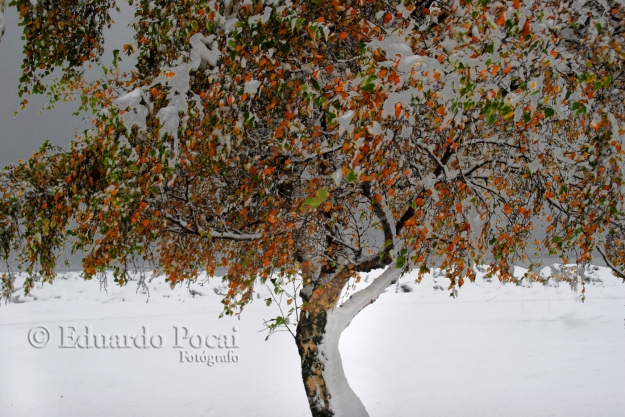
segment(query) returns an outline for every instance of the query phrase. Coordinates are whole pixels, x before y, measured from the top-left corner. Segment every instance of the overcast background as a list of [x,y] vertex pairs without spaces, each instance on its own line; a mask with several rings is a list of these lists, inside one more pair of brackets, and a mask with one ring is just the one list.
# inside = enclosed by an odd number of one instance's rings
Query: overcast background
[[17,26],[18,15],[14,7],[7,7],[5,11],[6,31],[0,43],[0,164],[1,168],[20,159],[26,159],[31,156],[43,141],[47,139],[66,148],[73,137],[77,119],[72,116],[73,106],[60,104],[57,108],[43,114],[37,115],[46,100],[42,97],[29,97],[30,104],[27,110],[13,117],[14,112],[19,109],[19,104],[21,100],[17,95],[19,79],[21,73],[22,53],[21,28]]
[[[42,96],[28,96],[29,104],[26,111],[22,111],[14,118],[14,112],[19,109],[20,99],[17,94],[22,61],[22,30],[18,25],[18,15],[15,7],[7,7],[5,11],[6,31],[0,42],[0,168],[31,156],[46,139],[67,149],[77,129],[80,133],[89,125],[71,114],[77,109],[77,103],[58,103],[55,109],[41,113],[41,108],[48,101]],[[115,25],[109,30],[105,31],[105,51],[103,62],[107,63],[112,61],[112,49],[119,49],[131,40],[132,32],[128,25],[133,16],[132,9],[124,2],[120,2],[121,14],[113,11],[112,15]]]

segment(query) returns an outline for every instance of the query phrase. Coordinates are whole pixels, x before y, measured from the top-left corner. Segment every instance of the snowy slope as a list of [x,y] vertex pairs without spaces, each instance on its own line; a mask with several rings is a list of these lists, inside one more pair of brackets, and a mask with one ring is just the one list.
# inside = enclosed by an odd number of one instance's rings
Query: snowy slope
[[[110,284],[106,293],[96,282],[85,282],[75,273],[68,273],[53,284],[37,288],[31,297],[17,297],[17,302],[0,307],[0,355],[4,363],[0,375],[0,417],[196,416],[277,417],[309,416],[307,402],[299,373],[299,356],[288,332],[275,333],[267,342],[262,322],[280,314],[274,306],[267,308],[262,300],[270,295],[266,288],[259,288],[260,298],[247,307],[241,319],[217,317],[221,311],[218,277],[201,286],[179,287],[172,291],[160,279],[149,283],[150,299],[132,283],[122,289]],[[410,416],[525,416],[625,416],[625,328],[625,286],[602,267],[593,272],[584,304],[567,284],[513,286],[482,280],[464,285],[456,299],[449,297],[446,279],[429,276],[420,284],[414,284],[414,277],[405,277],[356,318],[343,335],[341,349],[348,379],[373,417]],[[97,334],[110,341],[110,336],[135,334],[162,335],[162,348],[69,348],[72,325],[76,335]],[[184,333],[205,336],[213,346],[221,335],[235,339],[237,348],[193,348],[199,338],[183,339]],[[37,349],[28,344],[29,330],[43,325],[51,335],[47,346]],[[238,357],[237,363],[188,363],[190,355],[227,355]],[[401,284],[407,284],[413,291],[402,293]],[[359,286],[371,281],[374,276],[364,277]],[[37,343],[43,336],[31,333]]]

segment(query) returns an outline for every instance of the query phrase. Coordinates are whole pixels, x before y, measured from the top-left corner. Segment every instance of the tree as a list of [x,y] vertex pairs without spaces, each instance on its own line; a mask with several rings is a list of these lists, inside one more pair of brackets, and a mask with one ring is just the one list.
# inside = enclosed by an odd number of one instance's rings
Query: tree
[[[148,262],[173,285],[225,266],[228,292],[223,301],[225,314],[238,314],[250,300],[255,280],[270,280],[277,291],[302,275],[295,339],[302,361],[302,376],[313,416],[367,416],[365,408],[350,388],[342,369],[338,343],[342,329],[404,272],[417,267],[422,274],[434,266],[445,268],[452,289],[475,277],[474,266],[486,263],[501,280],[512,280],[511,265],[543,249],[583,265],[597,252],[618,276],[625,278],[625,185],[624,181],[625,95],[625,7],[618,1],[518,0],[507,1],[260,0],[135,1],[134,38],[113,54],[113,64],[103,63],[103,28],[110,26],[115,0],[70,1],[12,0],[19,13],[26,41],[19,94],[46,93],[52,105],[59,100],[76,101],[80,111],[91,112],[93,127],[76,138],[67,151],[45,142],[30,160],[7,167],[1,175],[0,241],[4,260],[16,253],[29,276],[25,288],[28,292],[37,278],[52,282],[61,247],[85,252],[82,264],[87,279],[112,268],[117,283],[125,285],[135,261]],[[345,300],[341,295],[355,274],[386,266],[386,271],[369,286]],[[126,55],[137,61],[134,71],[122,72],[117,63]],[[4,297],[14,289],[11,269],[2,279]],[[546,238],[535,242],[531,234],[536,224],[546,226]],[[97,79],[84,73],[92,65],[101,70]]]

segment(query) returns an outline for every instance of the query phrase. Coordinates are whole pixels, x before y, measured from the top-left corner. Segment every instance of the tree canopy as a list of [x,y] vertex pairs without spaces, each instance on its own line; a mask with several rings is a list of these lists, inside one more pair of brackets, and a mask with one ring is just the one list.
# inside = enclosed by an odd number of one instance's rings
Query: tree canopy
[[[617,0],[456,0],[452,1],[314,0],[133,1],[135,38],[113,53],[113,63],[102,62],[104,28],[109,27],[115,0],[70,1],[14,0],[26,38],[20,95],[46,93],[52,102],[73,100],[94,124],[63,150],[46,143],[29,159],[6,168],[0,177],[0,247],[5,260],[16,252],[29,277],[27,292],[37,276],[51,282],[62,247],[84,251],[83,267],[87,278],[111,268],[121,285],[137,262],[150,264],[173,285],[225,266],[229,291],[223,302],[227,313],[236,312],[250,300],[254,281],[271,278],[276,288],[303,274],[302,309],[312,316],[334,310],[347,281],[359,272],[391,266],[376,286],[382,289],[407,269],[445,268],[452,287],[474,277],[474,266],[486,263],[502,280],[510,280],[514,262],[531,260],[542,250],[584,265],[597,252],[616,273],[625,279],[625,162],[625,7]],[[358,311],[378,296],[373,290],[351,299],[351,306]],[[2,282],[5,297],[13,288],[13,276],[8,272]],[[135,69],[123,72],[117,64],[123,59],[136,61]],[[101,69],[97,78],[84,76],[89,65]],[[538,227],[547,231],[544,240],[534,240],[533,231]],[[304,377],[307,389],[315,385]]]
[[[275,270],[293,273],[303,260],[313,260],[329,272],[344,267],[356,271],[394,263],[401,268],[428,266],[437,258],[460,280],[489,250],[495,258],[491,265],[506,278],[511,261],[522,258],[533,226],[542,214],[549,234],[539,245],[556,254],[577,250],[575,261],[588,261],[595,248],[615,267],[623,263],[623,58],[623,10],[620,2],[480,2],[427,3],[367,1],[241,2],[136,2],[135,35],[108,67],[101,63],[103,27],[110,25],[114,0],[85,2],[15,1],[26,36],[20,94],[47,93],[52,101],[77,100],[82,110],[94,111],[94,128],[75,140],[67,152],[45,144],[31,159],[3,171],[2,239],[5,257],[14,244],[22,251],[27,270],[52,279],[57,249],[69,242],[88,252],[83,264],[88,275],[114,266],[122,283],[127,262],[135,257],[156,262],[172,283],[218,266],[229,267],[234,293],[246,293],[247,277],[268,276]],[[137,59],[136,70],[123,74],[116,67],[123,54]],[[102,77],[90,82],[83,76],[87,62],[101,64]],[[47,85],[42,80],[56,70],[62,76]],[[380,231],[385,239],[373,239],[372,229]]]

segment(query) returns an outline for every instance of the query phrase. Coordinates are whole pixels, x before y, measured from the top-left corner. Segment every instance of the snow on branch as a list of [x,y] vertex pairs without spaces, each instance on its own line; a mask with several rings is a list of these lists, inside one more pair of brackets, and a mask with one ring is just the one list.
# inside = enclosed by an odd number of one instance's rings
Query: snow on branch
[[209,229],[205,229],[191,228],[188,222],[171,216],[167,216],[167,220],[176,225],[179,229],[167,229],[170,231],[176,233],[190,233],[209,238],[238,241],[245,241],[258,240],[263,237],[263,233],[243,233],[239,232],[235,233],[231,232],[221,232],[211,228]]
[[403,272],[403,270],[390,265],[384,272],[373,281],[370,285],[354,294],[347,300],[343,303],[335,311],[336,317],[344,328],[348,325],[351,320],[364,308],[375,301],[384,291],[389,286],[396,282]]

